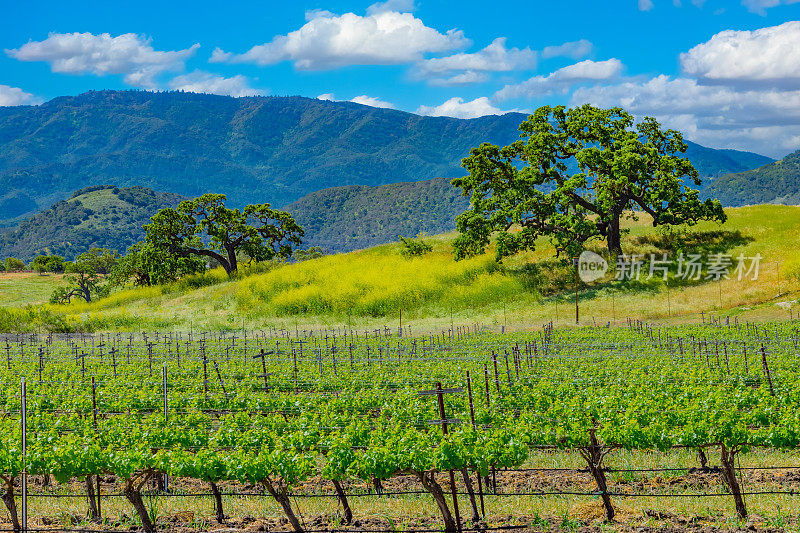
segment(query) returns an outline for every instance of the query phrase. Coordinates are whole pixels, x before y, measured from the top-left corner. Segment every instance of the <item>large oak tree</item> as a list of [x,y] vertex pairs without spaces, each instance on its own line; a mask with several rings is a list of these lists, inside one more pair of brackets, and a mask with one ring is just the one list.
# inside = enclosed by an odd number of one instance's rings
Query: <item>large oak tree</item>
[[246,205],[242,210],[225,207],[226,196],[222,194],[206,194],[197,198],[181,202],[175,209],[169,208],[163,209],[151,218],[151,223],[144,226],[146,233],[145,242],[169,256],[188,258],[200,257],[216,260],[231,277],[237,272],[239,256],[243,255],[255,261],[264,261],[279,257],[283,258],[291,256],[293,246],[299,246],[304,232],[288,212],[272,209],[269,204]]
[[500,147],[487,143],[473,149],[461,164],[470,174],[452,182],[471,198],[469,209],[457,217],[457,227],[460,233],[455,242],[456,258],[462,258],[484,252],[495,233],[498,259],[535,246],[536,239],[543,236],[551,237],[558,252],[577,253],[587,241],[597,238],[605,240],[610,254],[621,254],[621,221],[625,216],[636,217],[636,211],[651,215],[653,225],[694,224],[701,220],[726,221],[726,216],[718,200],[699,200],[698,191],[684,185],[687,181],[696,186],[701,184],[697,171],[683,155],[687,147],[679,131],[663,130],[655,119],[648,117],[635,125],[632,115],[620,108],[602,109],[585,105],[568,110],[563,106],[539,108],[520,125],[521,138],[507,147]]

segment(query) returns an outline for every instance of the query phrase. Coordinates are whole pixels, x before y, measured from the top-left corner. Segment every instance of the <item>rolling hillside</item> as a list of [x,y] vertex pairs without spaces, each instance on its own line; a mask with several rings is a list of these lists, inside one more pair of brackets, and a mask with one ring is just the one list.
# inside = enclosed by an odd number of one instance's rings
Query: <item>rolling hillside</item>
[[[302,328],[349,324],[369,330],[396,323],[402,311],[403,324],[411,324],[415,332],[447,329],[453,321],[458,324],[536,328],[551,320],[560,325],[574,324],[573,270],[553,260],[554,250],[544,238],[535,252],[525,252],[498,264],[491,253],[458,263],[452,258],[452,234],[431,237],[433,253],[410,259],[402,257],[397,243],[295,263],[278,264],[268,271],[230,281],[221,269],[171,285],[124,290],[90,304],[76,303],[65,306],[47,306],[42,309],[63,317],[71,326],[108,330],[145,329],[170,330],[284,327],[293,331],[298,322]],[[622,243],[627,253],[668,253],[676,258],[676,247],[710,254],[720,250],[734,258],[741,253],[748,257],[762,255],[758,280],[733,275],[721,281],[671,282],[668,288],[658,276],[640,283],[614,282],[613,276],[580,289],[582,325],[625,324],[628,318],[665,323],[697,322],[712,315],[738,317],[738,321],[797,317],[800,288],[800,255],[795,244],[800,207],[771,205],[728,209],[729,220],[723,225],[703,221],[695,229],[698,233],[668,235],[653,229],[647,217],[625,223],[631,230]],[[14,280],[18,295],[5,294],[0,283],[0,319],[3,307],[22,307],[21,294],[45,294],[41,288],[22,290],[23,285],[41,281],[38,276]],[[54,286],[61,280],[49,276]]]
[[152,215],[162,208],[176,205],[185,197],[172,193],[161,193],[142,187],[119,188],[111,186],[94,186],[77,191],[67,200],[59,201],[46,210],[27,219],[14,231],[0,235],[0,257],[17,257],[27,262],[39,254],[56,254],[70,259],[92,247],[105,247],[123,252],[132,244],[145,236],[141,226],[147,223]]
[[[506,145],[517,138],[517,127],[525,115],[511,113],[468,120],[440,117],[425,117],[401,111],[375,108],[348,102],[334,102],[298,97],[230,97],[177,92],[101,91],[70,97],[60,97],[38,106],[0,107],[0,224],[8,225],[69,196],[72,191],[90,185],[140,186],[192,196],[208,192],[225,192],[234,206],[264,201],[280,207],[324,188],[354,185],[374,186],[398,182],[427,180],[436,177],[450,178],[464,174],[459,164],[470,148],[486,141]],[[744,152],[713,150],[691,143],[688,154],[704,178],[746,170],[771,161],[767,158]]]
[[786,204],[800,204],[800,149],[782,159],[749,171],[726,175],[711,183],[707,190],[708,194],[718,197],[724,204],[736,206],[767,203]]

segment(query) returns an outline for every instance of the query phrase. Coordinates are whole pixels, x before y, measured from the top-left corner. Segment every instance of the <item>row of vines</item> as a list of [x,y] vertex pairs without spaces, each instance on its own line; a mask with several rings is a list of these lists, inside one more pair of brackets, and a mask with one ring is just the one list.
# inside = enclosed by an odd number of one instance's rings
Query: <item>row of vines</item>
[[[408,475],[433,499],[446,531],[487,526],[483,497],[494,471],[522,466],[535,449],[578,450],[610,521],[615,512],[606,478],[608,461],[616,450],[696,449],[704,462],[708,453],[718,454],[721,473],[738,518],[749,514],[738,482],[737,459],[754,448],[793,450],[800,445],[800,390],[795,386],[799,373],[796,324],[691,326],[654,329],[633,321],[625,328],[587,328],[494,335],[466,325],[438,335],[412,336],[386,330],[358,334],[348,330],[316,332],[157,333],[61,336],[22,335],[0,338],[0,474],[4,502],[17,532],[23,528],[18,509],[23,475],[86,483],[89,516],[98,516],[97,476],[112,475],[148,533],[157,529],[143,501],[143,490],[168,478],[190,478],[206,484],[214,496],[216,519],[225,521],[225,501],[219,484],[231,481],[262,488],[278,504],[295,532],[306,529],[291,500],[295,489],[311,478],[326,480],[339,503],[346,524],[359,512],[347,491],[354,479],[369,482],[379,493],[382,482]],[[458,512],[458,495],[470,506],[465,513]],[[21,422],[23,403],[26,420],[24,436]],[[455,479],[464,487],[457,496]],[[19,378],[27,382],[23,396]]]

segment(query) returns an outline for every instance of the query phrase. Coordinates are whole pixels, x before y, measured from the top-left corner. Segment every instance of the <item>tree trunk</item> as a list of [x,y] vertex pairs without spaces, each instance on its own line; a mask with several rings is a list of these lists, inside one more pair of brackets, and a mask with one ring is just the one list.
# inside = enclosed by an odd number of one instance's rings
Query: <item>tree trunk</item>
[[701,469],[705,471],[708,470],[707,462],[707,458],[702,447],[698,447],[698,457],[701,465]]
[[463,478],[469,497],[471,507],[472,511],[472,521],[473,525],[480,523],[481,517],[477,504],[474,491],[473,486],[471,482],[470,476],[466,468],[461,470]]
[[152,523],[148,512],[142,500],[141,492],[134,487],[132,482],[129,481],[125,483],[124,491],[123,491],[126,498],[133,506],[142,523],[143,528],[146,533],[155,533],[155,529]]
[[9,479],[4,479],[5,485],[5,491],[2,496],[2,498],[11,518],[13,531],[17,533],[21,532],[21,527],[18,516],[14,495],[14,479],[13,477]]
[[447,532],[456,532],[458,528],[456,523],[448,507],[442,488],[435,479],[435,472],[428,473],[419,471],[418,476],[422,484],[424,489],[432,495],[441,512],[444,524],[444,530]]
[[352,511],[350,507],[345,493],[339,481],[334,479],[332,482],[334,486],[339,500],[342,505],[343,509],[345,524],[349,525],[352,521]]
[[87,513],[89,517],[90,521],[95,522],[99,521],[99,514],[96,501],[96,497],[94,487],[93,477],[91,474],[86,476],[85,480],[87,491],[89,508]]
[[213,495],[215,499],[215,506],[216,520],[220,523],[224,523],[226,517],[225,516],[223,510],[222,497],[218,487],[215,482],[211,481],[210,485]]
[[375,487],[376,494],[380,496],[381,495],[383,494],[383,489],[381,480],[377,478],[373,478],[372,481],[374,489]]
[[607,230],[607,242],[608,250],[611,256],[622,254],[621,241],[620,218],[620,214],[612,213],[612,219],[608,225]]
[[290,500],[286,491],[285,487],[280,487],[280,490],[276,490],[272,483],[268,478],[262,482],[272,496],[281,506],[286,516],[296,533],[303,533],[304,530],[299,521],[292,508]]
[[726,484],[729,488],[734,498],[735,505],[737,516],[741,519],[746,519],[748,515],[737,478],[734,464],[736,455],[739,451],[736,447],[729,449],[722,443],[721,448],[722,477]]
[[236,255],[236,249],[232,248],[227,248],[228,262],[226,269],[227,275],[231,276],[237,272],[238,268],[238,261]]
[[600,493],[606,513],[606,517],[609,522],[613,520],[615,513],[607,487],[607,481],[603,469],[602,462],[604,457],[602,451],[602,447],[598,442],[596,436],[596,428],[590,429],[590,445],[582,450],[582,454],[587,462],[590,472],[596,481],[598,490]]

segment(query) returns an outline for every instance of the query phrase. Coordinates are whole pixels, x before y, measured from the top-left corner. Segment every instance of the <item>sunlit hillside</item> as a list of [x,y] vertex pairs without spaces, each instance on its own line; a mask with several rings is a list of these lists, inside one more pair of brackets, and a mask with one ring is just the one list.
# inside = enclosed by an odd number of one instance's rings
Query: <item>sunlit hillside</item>
[[[50,312],[72,325],[100,329],[153,329],[299,327],[348,324],[361,328],[396,326],[401,322],[427,332],[465,324],[514,329],[537,327],[548,320],[569,325],[575,321],[574,269],[554,259],[554,250],[543,240],[538,250],[496,263],[493,253],[460,262],[453,261],[451,245],[452,233],[429,238],[435,250],[421,257],[402,257],[398,243],[291,264],[278,265],[268,271],[229,281],[220,270],[170,286],[121,290],[98,302],[49,307]],[[624,251],[648,256],[652,253],[723,253],[735,260],[738,255],[762,255],[758,280],[738,279],[731,269],[731,279],[688,281],[673,278],[667,283],[643,275],[639,282],[604,279],[578,288],[581,324],[621,323],[630,318],[652,321],[689,322],[712,316],[730,316],[730,320],[757,320],[796,317],[794,303],[800,287],[800,207],[771,205],[730,209],[727,224],[704,223],[685,232],[654,230],[647,220],[630,221]],[[34,276],[20,277],[14,284],[14,295],[26,294],[25,284],[38,284],[31,303],[42,302],[42,279]],[[21,297],[3,295],[2,306],[22,306]],[[593,249],[602,252],[602,243],[594,242]]]

